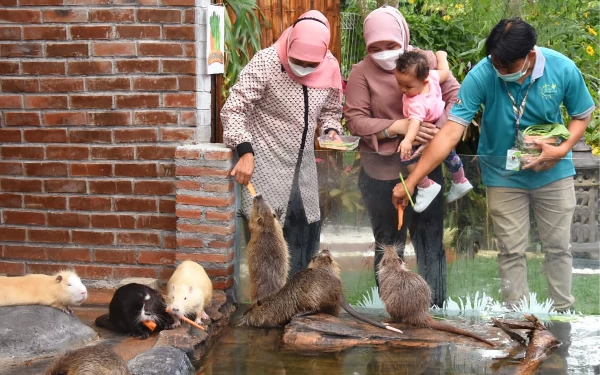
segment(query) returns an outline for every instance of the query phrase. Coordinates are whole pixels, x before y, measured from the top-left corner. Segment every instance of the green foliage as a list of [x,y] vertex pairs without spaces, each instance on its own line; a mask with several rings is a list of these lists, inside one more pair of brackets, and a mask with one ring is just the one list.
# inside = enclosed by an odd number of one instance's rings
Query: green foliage
[[[399,7],[411,28],[411,44],[420,48],[447,51],[450,64],[456,78],[462,83],[469,69],[484,57],[484,47],[485,39],[493,26],[502,18],[520,16],[528,22],[536,29],[538,37],[538,45],[550,48],[562,53],[573,60],[582,72],[588,88],[596,103],[600,103],[600,79],[598,75],[599,58],[598,43],[600,5],[597,1],[579,0],[555,0],[535,1],[499,0],[467,0],[463,1],[441,0],[405,0]],[[598,119],[599,109],[597,109],[586,132],[586,142],[594,147],[598,147],[600,129]],[[476,137],[478,132],[471,132]]]
[[358,225],[366,211],[361,193],[358,187],[358,176],[360,171],[359,158],[359,152],[345,152],[317,151],[317,160],[319,180],[319,198],[321,210],[321,217],[325,218],[335,225],[345,224]]
[[[224,85],[222,92],[223,98],[227,98],[229,90],[237,81],[239,74],[244,67],[250,60],[254,52],[261,50],[261,29],[260,20],[264,19],[264,15],[257,5],[256,0],[224,0],[224,4],[226,8],[225,17],[225,62]],[[232,22],[229,12],[230,10],[234,16],[234,22]]]

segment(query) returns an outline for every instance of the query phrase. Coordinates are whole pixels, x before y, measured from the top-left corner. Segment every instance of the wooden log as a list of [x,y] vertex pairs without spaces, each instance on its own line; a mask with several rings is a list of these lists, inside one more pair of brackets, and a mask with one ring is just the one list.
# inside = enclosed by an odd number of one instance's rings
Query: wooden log
[[[510,330],[507,326],[510,325],[512,329],[516,326],[518,329],[524,326],[530,327],[527,333],[529,340],[528,344],[526,348],[524,357],[520,362],[514,359],[517,355],[523,351],[524,345],[519,345],[513,348],[507,357],[498,359],[491,367],[494,372],[498,372],[501,367],[518,363],[515,375],[530,375],[535,374],[540,365],[548,358],[548,353],[554,348],[561,344],[546,327],[534,315],[524,315],[527,322],[505,321],[501,321],[498,319],[493,319],[495,324],[500,323],[498,325]],[[510,334],[505,330],[506,334]],[[523,338],[516,333],[519,337]]]
[[525,315],[525,318],[534,324],[534,329],[529,334],[529,341],[523,362],[518,366],[516,374],[519,375],[527,375],[534,374],[543,361],[547,358],[550,350],[560,345],[560,343],[546,327],[534,316]]
[[[295,318],[286,326],[282,341],[284,348],[289,350],[321,352],[322,351],[335,352],[358,346],[372,346],[383,345],[396,347],[417,348],[431,348],[450,343],[460,345],[477,346],[483,348],[488,348],[485,344],[481,344],[469,338],[427,328],[417,328],[402,324],[394,324],[394,327],[400,328],[404,333],[404,335],[383,330],[365,323],[356,321],[345,313],[335,317],[325,314],[320,314]],[[489,327],[485,337],[497,337],[501,330],[494,327]],[[500,344],[509,343],[505,338]]]
[[520,344],[525,346],[527,342],[528,341],[524,338],[518,333],[507,326],[497,319],[493,318],[492,319],[494,326],[495,326],[501,329],[508,335]]

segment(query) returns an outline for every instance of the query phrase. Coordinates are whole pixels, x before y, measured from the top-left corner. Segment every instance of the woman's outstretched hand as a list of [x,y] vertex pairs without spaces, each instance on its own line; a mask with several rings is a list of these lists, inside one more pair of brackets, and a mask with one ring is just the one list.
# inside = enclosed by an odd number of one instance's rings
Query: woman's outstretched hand
[[238,161],[230,173],[230,176],[234,177],[234,180],[240,184],[245,185],[249,183],[253,173],[254,169],[254,155],[251,153],[246,153],[240,157]]
[[343,141],[340,136],[336,131],[332,130],[328,132],[327,137],[333,141],[335,142],[342,143],[343,143]]

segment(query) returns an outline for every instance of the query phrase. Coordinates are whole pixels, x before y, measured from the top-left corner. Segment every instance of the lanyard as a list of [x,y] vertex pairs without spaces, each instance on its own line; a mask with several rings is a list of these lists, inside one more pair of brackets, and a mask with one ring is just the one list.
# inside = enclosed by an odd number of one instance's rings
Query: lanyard
[[512,107],[516,123],[515,146],[516,146],[518,139],[519,130],[519,126],[521,119],[523,115],[527,100],[529,91],[535,80],[532,80],[527,89],[523,99],[519,107],[514,98],[510,92],[507,83],[503,80],[508,96],[512,103]]

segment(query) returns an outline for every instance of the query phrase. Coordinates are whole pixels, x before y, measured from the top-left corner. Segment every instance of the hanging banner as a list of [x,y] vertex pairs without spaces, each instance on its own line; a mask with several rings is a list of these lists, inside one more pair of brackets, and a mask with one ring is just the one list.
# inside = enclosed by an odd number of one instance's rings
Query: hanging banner
[[208,74],[223,74],[224,72],[224,7],[222,6],[209,5],[207,11],[207,28],[206,26],[207,34],[206,42],[207,49],[206,53],[207,59],[207,70]]

